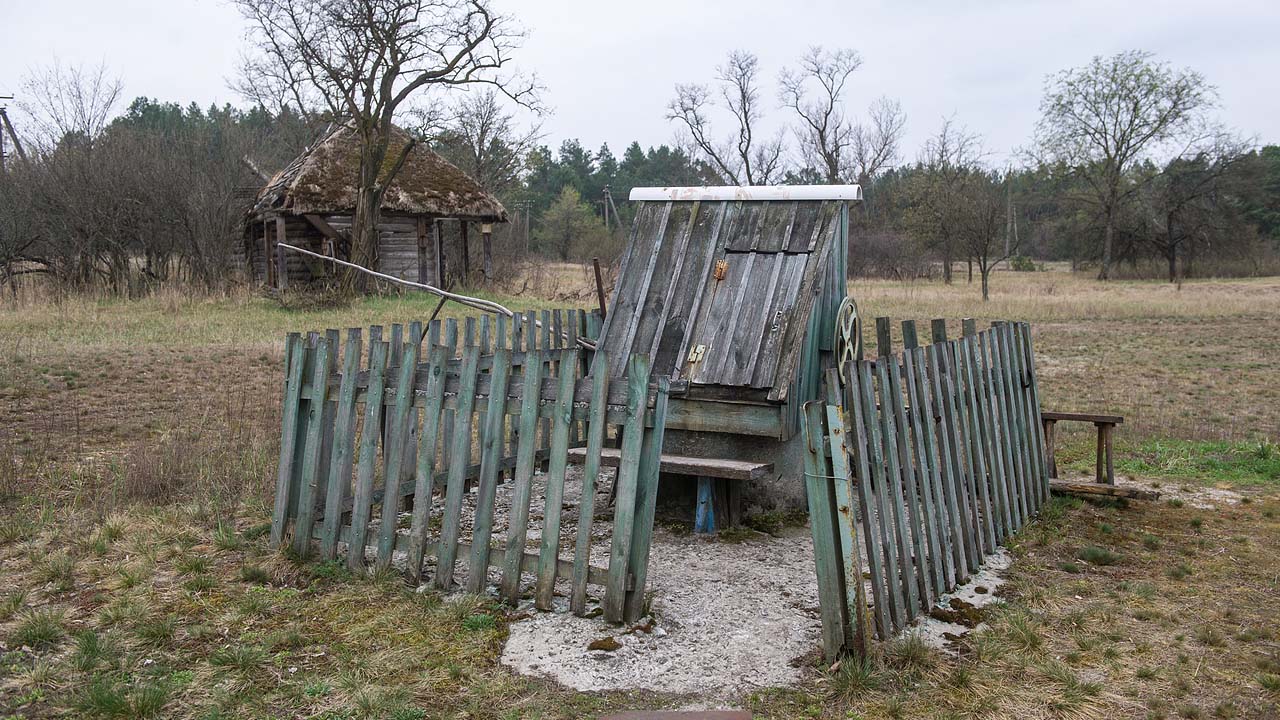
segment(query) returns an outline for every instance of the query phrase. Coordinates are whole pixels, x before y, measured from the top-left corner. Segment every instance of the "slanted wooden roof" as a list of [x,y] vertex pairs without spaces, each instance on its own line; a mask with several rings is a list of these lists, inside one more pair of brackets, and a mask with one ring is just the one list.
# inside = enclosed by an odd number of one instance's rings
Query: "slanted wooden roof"
[[600,341],[612,368],[622,368],[629,353],[649,354],[655,374],[678,375],[696,386],[716,386],[767,392],[769,401],[785,400],[793,379],[815,298],[828,268],[844,200],[744,201],[734,200],[646,200],[638,210]]
[[[259,216],[274,211],[283,211],[295,214],[350,215],[355,211],[359,166],[359,145],[357,133],[350,125],[336,124],[329,127],[322,136],[269,181],[258,194],[250,214]],[[497,198],[482,189],[476,181],[420,142],[412,148],[403,166],[384,194],[382,212],[457,218],[486,222],[507,222],[507,212]],[[390,163],[409,140],[408,133],[395,127],[388,154]]]

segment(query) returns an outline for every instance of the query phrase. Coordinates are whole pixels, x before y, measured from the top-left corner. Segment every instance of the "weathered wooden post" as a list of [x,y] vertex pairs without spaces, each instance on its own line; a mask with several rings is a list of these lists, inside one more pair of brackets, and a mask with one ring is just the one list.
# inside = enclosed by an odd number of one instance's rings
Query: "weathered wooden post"
[[486,284],[491,283],[493,279],[492,236],[492,224],[486,222],[481,225],[483,252],[483,277]]

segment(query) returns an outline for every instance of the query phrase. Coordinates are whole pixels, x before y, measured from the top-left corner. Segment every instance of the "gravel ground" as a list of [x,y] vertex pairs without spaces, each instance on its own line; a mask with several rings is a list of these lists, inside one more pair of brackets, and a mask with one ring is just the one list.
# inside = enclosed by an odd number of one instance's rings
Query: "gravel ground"
[[[660,529],[656,532],[650,568],[651,616],[633,628],[610,626],[600,618],[579,618],[567,612],[530,613],[528,619],[513,624],[501,661],[519,672],[547,676],[578,690],[645,689],[723,697],[756,688],[794,684],[801,676],[795,660],[813,650],[820,641],[817,595],[810,537],[806,528],[798,528],[784,537],[761,536],[741,543],[720,542],[689,535],[675,535]],[[611,639],[618,644],[616,650],[592,650],[591,644]]]

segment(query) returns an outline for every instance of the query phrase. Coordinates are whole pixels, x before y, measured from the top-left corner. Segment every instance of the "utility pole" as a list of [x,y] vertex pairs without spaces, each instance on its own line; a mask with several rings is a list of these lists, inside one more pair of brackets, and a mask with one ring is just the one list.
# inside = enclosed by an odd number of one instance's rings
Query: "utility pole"
[[[15,152],[21,161],[26,164],[28,159],[7,114],[7,105],[0,105],[0,124],[4,125],[0,129],[0,173],[7,170],[4,136],[6,131],[13,143]],[[0,96],[0,101],[12,100],[14,96]]]
[[604,222],[607,233],[610,229],[610,205],[611,201],[610,196],[610,187],[607,183],[603,189],[603,210]]

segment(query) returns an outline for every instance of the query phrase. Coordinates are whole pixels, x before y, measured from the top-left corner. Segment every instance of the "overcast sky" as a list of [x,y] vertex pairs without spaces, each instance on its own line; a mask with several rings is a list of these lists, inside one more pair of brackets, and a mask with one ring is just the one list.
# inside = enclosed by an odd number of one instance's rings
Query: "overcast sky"
[[[593,149],[606,141],[618,154],[633,138],[646,146],[672,142],[675,127],[663,118],[676,82],[706,82],[729,50],[744,49],[759,54],[771,105],[774,101],[777,72],[813,44],[857,49],[865,61],[851,83],[850,109],[858,113],[881,94],[900,100],[907,114],[906,156],[913,159],[920,144],[948,115],[982,136],[996,163],[1030,140],[1045,74],[1087,62],[1091,56],[1129,49],[1150,50],[1163,60],[1200,71],[1220,90],[1221,118],[1244,135],[1280,143],[1280,0],[1141,2],[1135,0],[1015,1],[922,0],[893,2],[788,0],[589,2],[577,0],[493,0],[496,7],[515,16],[530,34],[517,62],[541,77],[552,113],[542,122],[550,146],[574,136]],[[0,67],[0,94],[15,94],[27,69],[53,62],[104,64],[124,81],[126,99],[144,95],[170,102],[242,102],[229,88],[246,29],[235,9],[222,0],[2,0],[4,62]],[[782,110],[770,111],[775,123],[786,118]]]

